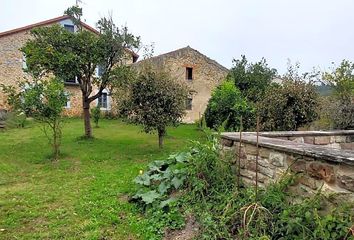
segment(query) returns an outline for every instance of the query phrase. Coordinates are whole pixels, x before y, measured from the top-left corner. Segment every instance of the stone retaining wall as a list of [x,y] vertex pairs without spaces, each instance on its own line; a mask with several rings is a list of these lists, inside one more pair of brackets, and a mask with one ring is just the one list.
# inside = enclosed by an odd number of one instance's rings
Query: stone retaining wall
[[[350,198],[354,198],[354,152],[353,147],[354,131],[337,131],[333,132],[286,132],[260,133],[259,140],[259,149],[256,148],[257,140],[256,133],[242,133],[241,156],[241,177],[246,184],[254,185],[256,173],[256,155],[259,150],[258,173],[259,186],[264,186],[279,179],[288,169],[294,173],[298,174],[296,186],[300,189],[307,192],[313,192],[321,188],[325,192],[343,193],[348,194]],[[235,152],[237,162],[239,158],[239,133],[224,133],[222,136],[222,141],[225,151],[231,151]]]

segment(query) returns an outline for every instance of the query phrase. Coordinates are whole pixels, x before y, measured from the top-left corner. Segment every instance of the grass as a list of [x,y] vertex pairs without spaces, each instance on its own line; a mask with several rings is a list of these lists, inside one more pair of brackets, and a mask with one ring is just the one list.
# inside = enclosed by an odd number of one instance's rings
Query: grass
[[37,124],[31,123],[23,129],[12,129],[0,133],[0,239],[148,239],[152,237],[144,218],[133,205],[127,202],[127,197],[136,187],[132,181],[140,169],[144,169],[147,163],[187,147],[189,140],[197,139],[202,136],[193,125],[182,125],[177,128],[168,129],[169,136],[165,138],[165,146],[163,150],[158,149],[157,136],[143,133],[138,126],[129,125],[117,120],[102,120],[99,128],[94,128],[95,140],[78,140],[83,133],[83,122],[79,119],[68,119],[64,127],[62,145],[62,158],[57,162],[51,162],[49,158],[51,151],[46,138]]

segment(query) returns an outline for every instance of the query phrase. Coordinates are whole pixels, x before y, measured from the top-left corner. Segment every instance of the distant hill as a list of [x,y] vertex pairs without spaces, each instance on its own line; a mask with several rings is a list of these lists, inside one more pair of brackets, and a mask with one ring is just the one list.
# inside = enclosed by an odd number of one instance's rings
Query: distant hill
[[325,85],[324,84],[315,86],[316,88],[316,89],[321,96],[327,96],[331,95],[333,91],[333,87],[329,85]]

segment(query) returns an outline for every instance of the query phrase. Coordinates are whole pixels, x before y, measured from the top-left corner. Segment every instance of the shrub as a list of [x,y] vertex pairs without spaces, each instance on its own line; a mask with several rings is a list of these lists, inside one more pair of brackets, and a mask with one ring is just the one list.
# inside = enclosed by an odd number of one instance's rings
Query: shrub
[[225,126],[225,130],[232,131],[239,130],[240,126],[240,117],[242,116],[244,125],[244,129],[251,129],[254,125],[254,109],[250,103],[242,96],[240,91],[235,85],[232,81],[225,81],[220,85],[213,91],[211,99],[209,101],[204,115],[207,126],[211,128],[216,129],[223,125]]
[[318,98],[318,94],[312,84],[301,81],[285,80],[281,86],[274,86],[268,89],[262,101],[259,102],[257,107],[258,109],[262,129],[268,131],[287,131],[296,130],[300,127],[305,125],[313,121],[317,118]]
[[262,99],[263,96],[267,89],[271,85],[272,79],[276,76],[277,70],[269,68],[266,59],[262,58],[259,62],[253,63],[248,62],[248,61],[244,55],[242,55],[240,60],[233,60],[234,66],[230,70],[227,79],[234,82],[235,86],[240,90],[242,95],[250,101],[253,102],[257,102]]
[[[353,205],[342,203],[338,204],[329,202],[320,192],[311,197],[296,196],[297,200],[293,202],[294,196],[287,188],[293,183],[296,176],[285,174],[278,182],[257,190],[252,187],[247,187],[242,184],[238,187],[237,178],[234,169],[234,157],[222,152],[217,138],[210,136],[206,143],[194,142],[189,151],[176,154],[171,156],[166,160],[156,161],[150,164],[148,170],[143,174],[137,177],[135,181],[140,187],[139,191],[134,197],[143,208],[155,233],[161,236],[166,228],[176,229],[182,227],[182,217],[178,213],[185,215],[192,212],[200,224],[200,233],[197,239],[307,239],[311,240],[322,239],[334,240],[347,239],[353,239],[354,235],[351,228],[354,220]],[[328,211],[323,211],[326,206]]]
[[101,111],[99,106],[94,107],[91,111],[91,113],[94,123],[95,123],[95,127],[98,128],[99,126],[98,124],[101,117]]
[[332,102],[331,103],[328,107],[331,111],[330,115],[330,119],[332,120],[334,129],[354,129],[354,100],[348,99],[342,99],[332,98]]
[[328,84],[333,87],[334,91],[331,97],[332,102],[329,106],[330,112],[330,117],[332,124],[335,129],[354,129],[354,63],[353,63],[344,59],[339,67],[334,68],[332,72],[327,72],[323,73],[323,80]]
[[23,89],[23,91],[17,92],[13,86],[2,86],[4,92],[8,98],[8,102],[16,112],[20,112],[19,117],[18,115],[20,125],[25,123],[26,115],[32,117],[39,122],[42,123],[43,130],[49,141],[52,147],[53,153],[53,157],[55,160],[59,157],[62,133],[63,118],[62,114],[64,105],[67,101],[67,96],[64,89],[64,85],[59,79],[54,78],[43,81],[36,79],[32,82],[28,82],[20,83],[19,87]]

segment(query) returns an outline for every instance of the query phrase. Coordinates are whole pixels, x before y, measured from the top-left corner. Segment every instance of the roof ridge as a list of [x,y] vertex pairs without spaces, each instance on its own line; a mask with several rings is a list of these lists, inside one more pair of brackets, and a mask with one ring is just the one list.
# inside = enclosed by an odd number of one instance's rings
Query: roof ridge
[[[0,32],[0,37],[2,37],[20,32],[28,30],[33,28],[42,26],[57,22],[61,20],[64,20],[72,17],[68,15],[64,15],[46,20],[32,24],[17,28],[9,30],[2,32]],[[99,32],[95,29],[87,24],[81,21],[80,20],[80,24],[84,27],[93,32],[97,34],[99,34]]]
[[148,61],[158,59],[175,53],[181,51],[188,49],[189,49],[196,52],[203,57],[210,63],[217,66],[218,67],[226,71],[229,71],[229,69],[228,69],[222,65],[218,63],[218,62],[203,54],[197,50],[193,48],[188,45],[185,47],[184,47],[168,52],[160,54],[156,56],[138,61],[137,64],[138,64],[144,61]]

